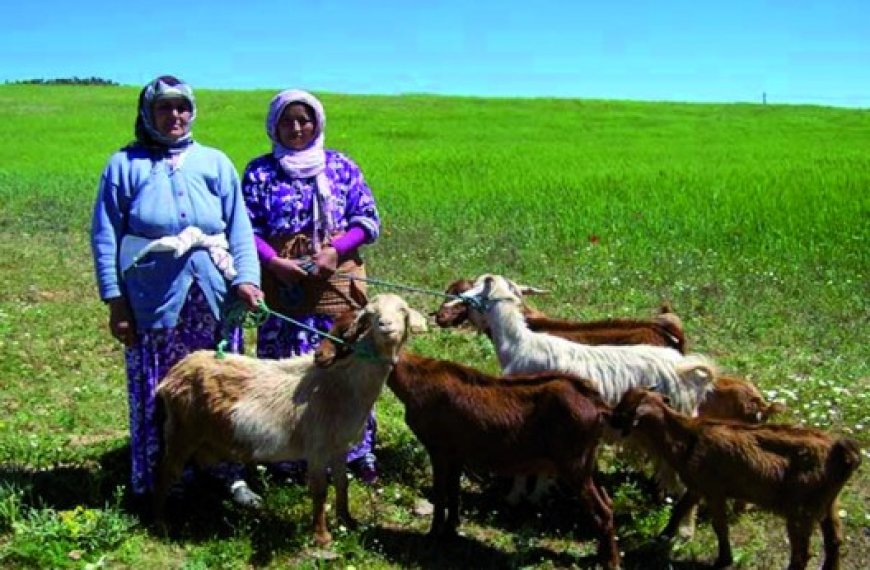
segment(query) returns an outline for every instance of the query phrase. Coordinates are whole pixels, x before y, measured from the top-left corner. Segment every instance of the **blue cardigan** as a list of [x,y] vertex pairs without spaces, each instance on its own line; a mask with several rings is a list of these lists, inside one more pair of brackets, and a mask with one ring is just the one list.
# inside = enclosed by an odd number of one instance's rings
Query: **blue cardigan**
[[[111,157],[102,175],[92,217],[91,242],[100,296],[103,300],[125,296],[132,307],[138,330],[174,327],[189,288],[194,280],[203,291],[215,316],[220,319],[225,303],[230,300],[229,287],[245,283],[260,284],[260,273],[252,230],[241,193],[238,175],[228,156],[216,149],[194,143],[185,153],[179,166],[173,168],[165,157],[156,157],[148,150],[134,145],[121,150]],[[127,234],[153,239],[177,234],[192,224],[207,234],[225,233],[238,274],[229,285],[204,248],[193,249],[178,259],[172,252],[149,253],[124,275],[120,274],[118,255],[121,239]]]

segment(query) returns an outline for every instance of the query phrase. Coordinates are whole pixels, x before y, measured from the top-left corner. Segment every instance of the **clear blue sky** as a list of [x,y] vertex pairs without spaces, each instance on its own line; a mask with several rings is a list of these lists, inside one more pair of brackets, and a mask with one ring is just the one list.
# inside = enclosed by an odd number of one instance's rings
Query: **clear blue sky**
[[0,28],[0,81],[41,78],[98,76],[125,84],[141,85],[157,75],[171,72],[198,87],[280,89],[290,87],[346,93],[428,93],[494,96],[522,96],[693,101],[759,101],[765,91],[769,102],[870,107],[870,3],[866,0],[668,0],[646,1],[608,0],[324,0],[187,0],[163,2],[128,0],[20,0],[5,3]]

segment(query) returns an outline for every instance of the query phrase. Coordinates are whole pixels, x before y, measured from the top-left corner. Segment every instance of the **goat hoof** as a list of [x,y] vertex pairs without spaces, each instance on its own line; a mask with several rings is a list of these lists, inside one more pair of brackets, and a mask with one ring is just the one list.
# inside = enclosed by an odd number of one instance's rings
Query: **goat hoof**
[[730,557],[726,559],[718,559],[714,562],[713,567],[717,570],[727,570],[732,568],[733,561]]
[[328,532],[321,533],[315,533],[314,540],[315,544],[319,547],[324,547],[330,545],[332,542],[332,535]]

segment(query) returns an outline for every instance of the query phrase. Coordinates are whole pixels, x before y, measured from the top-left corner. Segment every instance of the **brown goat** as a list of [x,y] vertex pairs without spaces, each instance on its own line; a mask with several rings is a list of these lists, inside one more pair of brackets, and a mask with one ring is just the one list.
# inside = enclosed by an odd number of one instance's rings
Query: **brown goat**
[[[652,320],[632,319],[609,319],[584,322],[552,318],[527,305],[523,305],[523,314],[530,331],[543,332],[575,342],[591,345],[625,345],[644,344],[674,348],[685,354],[686,342],[680,318],[674,313],[669,305],[665,304],[660,309],[659,315]],[[456,327],[469,319],[479,331],[489,334],[484,319],[478,317],[475,311],[465,304],[452,304],[446,300],[434,314],[436,323],[443,328]],[[444,293],[454,297],[470,290],[474,284],[474,280],[460,279],[450,284]]]
[[677,471],[688,490],[675,507],[663,534],[672,537],[682,516],[702,498],[708,505],[718,542],[717,568],[730,566],[733,560],[728,533],[726,499],[734,498],[750,502],[785,517],[791,549],[789,570],[802,570],[808,565],[810,540],[814,525],[819,523],[824,541],[824,570],[833,570],[839,567],[840,547],[843,537],[837,509],[837,496],[862,460],[857,442],[847,438],[835,439],[821,430],[797,426],[765,424],[757,425],[687,417],[671,409],[662,395],[649,390],[636,388],[628,391],[614,410],[610,420],[611,425],[625,435],[636,435],[648,453],[662,458]]
[[[611,504],[605,492],[592,480],[597,466],[597,448],[610,410],[590,383],[565,374],[555,373],[495,377],[453,362],[402,353],[386,384],[405,405],[405,421],[429,454],[433,475],[434,512],[429,535],[433,537],[454,535],[460,522],[459,499],[462,467],[508,475],[548,472],[559,476],[579,497],[595,524],[598,534],[598,558],[606,568],[618,568],[619,562]],[[314,361],[327,367],[343,352],[326,338],[317,350]]]
[[[786,407],[782,404],[777,402],[768,403],[763,397],[757,387],[747,380],[733,375],[723,374],[716,379],[711,390],[701,402],[698,408],[698,417],[757,424],[766,422],[771,416],[785,412]],[[693,535],[696,509],[692,508],[686,514],[683,525],[680,530],[682,536],[689,538]],[[672,491],[683,489],[677,481],[668,479],[669,474],[665,472],[656,474],[660,477],[660,483],[666,486]],[[741,513],[746,510],[746,503],[742,501],[734,501],[734,513]]]

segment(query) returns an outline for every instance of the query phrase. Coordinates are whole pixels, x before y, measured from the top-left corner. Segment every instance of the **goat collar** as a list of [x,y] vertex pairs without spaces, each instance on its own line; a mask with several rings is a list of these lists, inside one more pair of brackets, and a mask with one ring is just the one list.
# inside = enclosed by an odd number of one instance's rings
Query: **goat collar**
[[459,296],[462,301],[476,310],[483,313],[488,312],[497,302],[512,300],[508,297],[495,298],[489,297],[484,298],[473,296],[467,296],[460,294]]
[[394,365],[398,357],[392,358],[386,358],[379,355],[373,344],[370,340],[366,339],[350,345],[350,347],[356,357],[362,360],[366,360],[387,362]]

